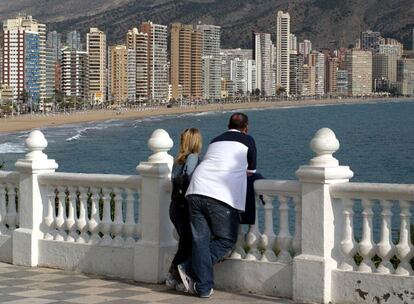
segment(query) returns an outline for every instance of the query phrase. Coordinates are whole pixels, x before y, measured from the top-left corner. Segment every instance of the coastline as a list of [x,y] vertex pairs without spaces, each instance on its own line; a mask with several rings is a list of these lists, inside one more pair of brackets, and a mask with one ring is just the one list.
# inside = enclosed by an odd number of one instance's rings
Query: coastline
[[35,129],[48,128],[61,125],[105,121],[115,119],[120,120],[133,119],[151,116],[156,116],[217,111],[247,110],[252,109],[299,107],[325,105],[358,104],[385,102],[414,101],[413,98],[367,98],[363,99],[359,98],[335,99],[298,100],[284,101],[277,101],[267,102],[263,101],[257,102],[232,103],[220,104],[211,104],[194,106],[166,108],[166,106],[154,108],[117,110],[97,110],[81,111],[70,113],[26,115],[12,118],[4,118],[0,119],[0,134]]

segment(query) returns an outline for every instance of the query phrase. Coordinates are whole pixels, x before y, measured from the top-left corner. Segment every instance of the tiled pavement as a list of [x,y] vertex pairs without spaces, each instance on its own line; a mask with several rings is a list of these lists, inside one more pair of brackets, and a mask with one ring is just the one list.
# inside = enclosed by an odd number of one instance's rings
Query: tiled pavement
[[265,297],[252,294],[236,294],[218,291],[209,299],[203,299],[169,290],[163,285],[141,284],[135,282],[76,273],[44,268],[26,268],[0,263],[0,303],[15,304],[20,303],[35,304],[58,303],[115,303],[119,304],[132,303],[182,304],[205,303],[228,304],[238,303],[273,304],[285,304],[293,302],[269,297]]

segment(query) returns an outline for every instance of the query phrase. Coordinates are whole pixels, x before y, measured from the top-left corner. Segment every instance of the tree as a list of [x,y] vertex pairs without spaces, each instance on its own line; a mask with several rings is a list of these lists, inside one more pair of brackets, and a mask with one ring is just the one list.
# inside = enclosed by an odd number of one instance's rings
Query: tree
[[261,91],[259,90],[261,89],[256,88],[254,91],[254,95],[256,96],[260,96]]
[[279,87],[276,92],[276,93],[278,96],[283,95],[286,93],[286,89],[283,87]]
[[[29,105],[28,106],[29,95],[28,93],[24,88],[21,93],[20,93],[18,98],[18,102],[25,107],[28,107]],[[31,109],[31,105],[30,104],[30,109]]]

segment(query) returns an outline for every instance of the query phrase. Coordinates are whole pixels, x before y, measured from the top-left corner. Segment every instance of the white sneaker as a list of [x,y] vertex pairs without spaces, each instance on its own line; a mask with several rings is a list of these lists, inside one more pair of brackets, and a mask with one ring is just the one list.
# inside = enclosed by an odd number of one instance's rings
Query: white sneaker
[[178,286],[178,281],[172,277],[170,273],[168,273],[167,276],[165,283],[166,286],[171,289],[176,289],[177,284]]
[[208,294],[204,294],[202,295],[198,294],[200,298],[210,298],[214,293],[214,292],[213,288],[211,288],[209,293]]
[[193,280],[186,272],[182,264],[181,264],[179,265],[178,266],[178,271],[182,280],[185,289],[184,291],[191,294],[196,294],[196,292],[194,288],[194,284],[195,284]]
[[175,290],[179,292],[186,292],[186,289],[183,283],[179,282],[181,283],[177,283],[175,287]]

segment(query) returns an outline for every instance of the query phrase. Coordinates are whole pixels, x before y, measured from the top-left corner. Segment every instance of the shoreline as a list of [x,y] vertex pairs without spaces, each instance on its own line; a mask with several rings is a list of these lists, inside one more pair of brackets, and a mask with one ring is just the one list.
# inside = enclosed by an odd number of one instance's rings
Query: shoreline
[[401,98],[370,98],[324,99],[280,101],[261,101],[237,103],[213,104],[204,105],[168,108],[165,106],[154,108],[129,109],[117,110],[93,110],[73,112],[74,113],[43,114],[27,115],[11,118],[4,118],[0,119],[0,134],[11,133],[21,131],[27,131],[33,129],[37,129],[48,128],[57,126],[93,122],[99,122],[111,120],[126,120],[146,117],[192,113],[224,111],[277,108],[300,107],[326,105],[357,104],[362,104],[384,102],[414,101],[414,98],[403,97]]

